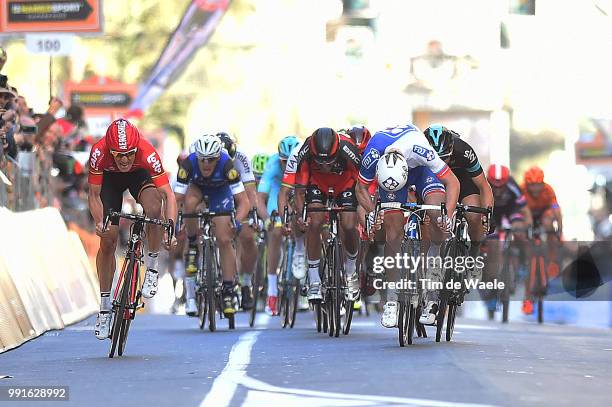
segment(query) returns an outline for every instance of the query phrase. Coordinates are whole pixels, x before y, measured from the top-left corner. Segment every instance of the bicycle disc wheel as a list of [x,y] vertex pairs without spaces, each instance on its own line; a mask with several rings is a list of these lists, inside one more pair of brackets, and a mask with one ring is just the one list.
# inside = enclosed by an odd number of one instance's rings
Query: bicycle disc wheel
[[129,264],[125,271],[121,289],[119,305],[114,310],[113,322],[111,334],[111,345],[109,353],[109,358],[113,358],[119,342],[123,325],[131,283],[135,259],[132,254],[129,260]]
[[262,282],[263,276],[265,272],[265,253],[263,245],[260,245],[258,252],[258,258],[257,265],[255,269],[255,274],[253,279],[252,284],[253,306],[250,311],[249,322],[249,326],[253,328],[256,317],[258,303],[260,296],[260,291],[263,285]]
[[453,334],[456,315],[457,305],[453,304],[452,304],[448,306],[447,322],[446,333],[446,340],[447,342],[451,340]]
[[317,332],[321,332],[323,328],[323,320],[321,306],[320,302],[318,302],[314,304],[314,313],[316,325]]
[[290,328],[293,328],[296,320],[297,309],[298,307],[298,302],[300,294],[300,284],[298,279],[292,278],[292,283],[290,284],[289,295],[289,301],[288,299],[289,307],[288,313],[289,319],[289,324]]
[[217,278],[216,263],[213,259],[213,250],[211,250],[210,244],[208,243],[204,245],[204,256],[206,275],[206,280],[207,284],[206,291],[209,326],[209,330],[213,333],[216,329],[216,310],[217,306],[216,301],[216,292]]
[[398,339],[400,347],[404,347],[406,345],[405,338],[405,330],[407,330],[407,321],[408,319],[406,315],[406,304],[404,300],[399,301],[399,308],[397,324],[398,328]]
[[207,315],[207,304],[205,296],[200,293],[201,292],[196,292],[196,298],[198,309],[198,313],[199,327],[201,330],[204,329],[206,323]]

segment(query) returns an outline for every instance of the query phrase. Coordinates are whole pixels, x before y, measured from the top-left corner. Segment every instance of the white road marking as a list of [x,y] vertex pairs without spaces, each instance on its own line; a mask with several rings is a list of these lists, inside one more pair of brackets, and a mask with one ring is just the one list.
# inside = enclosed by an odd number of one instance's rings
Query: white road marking
[[227,363],[220,375],[216,378],[210,391],[200,405],[200,407],[205,407],[209,406],[213,407],[228,406],[232,399],[237,386],[246,374],[246,368],[250,361],[250,354],[257,337],[262,331],[250,331],[240,336],[239,340],[231,349]]
[[[251,406],[265,406],[281,404],[311,406],[364,406],[391,405],[395,404],[422,407],[483,407],[488,405],[471,403],[461,403],[424,399],[387,396],[352,394],[319,391],[303,389],[278,387],[247,376],[246,371],[250,361],[251,351],[261,331],[255,330],[241,335],[238,341],[231,349],[227,364],[219,376],[214,380],[212,388],[201,403],[199,407],[217,407],[230,405],[239,384],[249,390],[243,404]],[[269,319],[264,321],[267,325]]]

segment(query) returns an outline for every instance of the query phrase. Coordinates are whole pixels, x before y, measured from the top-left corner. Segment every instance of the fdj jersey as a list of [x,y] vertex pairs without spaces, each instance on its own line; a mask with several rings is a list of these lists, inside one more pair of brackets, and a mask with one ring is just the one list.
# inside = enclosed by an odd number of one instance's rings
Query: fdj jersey
[[181,194],[186,194],[189,183],[199,188],[203,196],[208,196],[209,206],[210,210],[217,211],[228,211],[234,208],[233,196],[245,191],[238,172],[234,167],[233,160],[223,151],[212,173],[209,177],[204,177],[199,167],[197,155],[194,153],[190,154],[181,164],[177,176],[177,184],[174,191]]

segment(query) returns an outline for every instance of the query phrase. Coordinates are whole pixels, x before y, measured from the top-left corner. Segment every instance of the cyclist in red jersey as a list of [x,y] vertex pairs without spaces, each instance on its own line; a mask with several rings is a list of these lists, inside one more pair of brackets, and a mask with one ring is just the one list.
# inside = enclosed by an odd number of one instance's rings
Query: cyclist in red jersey
[[[333,197],[337,205],[344,207],[356,207],[355,186],[361,161],[357,147],[349,137],[339,134],[330,128],[319,128],[305,141],[298,155],[298,167],[296,179],[296,205],[299,214],[301,214],[306,201],[310,207],[324,207],[327,202],[329,189],[333,188]],[[326,217],[324,213],[311,213],[306,223],[299,216],[298,225],[303,229],[309,226],[306,231],[309,287],[308,299],[314,301],[322,299],[319,269],[321,250],[321,231]],[[357,216],[356,212],[345,212],[340,214],[340,234],[345,252],[345,271],[348,288],[347,296],[349,300],[356,300],[359,295],[359,281],[356,271],[356,261],[358,249]]]
[[[105,137],[92,146],[89,159],[89,192],[88,196],[89,208],[96,226],[96,234],[101,237],[99,250],[96,257],[96,263],[100,284],[101,304],[95,327],[95,336],[102,340],[108,337],[110,328],[111,304],[110,292],[116,266],[115,255],[119,232],[118,220],[114,220],[107,230],[103,230],[103,216],[111,211],[121,211],[124,190],[129,190],[131,195],[141,204],[147,216],[153,218],[161,218],[163,205],[165,219],[176,221],[176,201],[160,158],[154,147],[140,135],[138,129],[125,119],[118,119],[111,123],[107,130]],[[149,298],[154,296],[157,290],[158,268],[158,255],[162,240],[162,229],[158,226],[147,225],[147,239],[148,253],[146,257],[146,272],[142,288],[142,297]]]

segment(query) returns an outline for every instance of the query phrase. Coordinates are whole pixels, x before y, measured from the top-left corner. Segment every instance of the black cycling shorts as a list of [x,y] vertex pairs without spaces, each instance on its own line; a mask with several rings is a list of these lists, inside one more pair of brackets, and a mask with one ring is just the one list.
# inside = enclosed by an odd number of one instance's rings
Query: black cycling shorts
[[[335,194],[335,202],[338,206],[343,207],[348,207],[353,208],[357,206],[357,203],[354,185],[353,187],[344,191]],[[328,200],[327,193],[322,192],[318,187],[313,185],[309,185],[306,189],[306,203],[314,203],[326,205]]]
[[460,184],[459,202],[462,202],[465,197],[475,194],[478,195],[480,194],[480,190],[474,182],[473,179],[467,170],[458,168],[460,169],[453,169],[453,172],[457,178]]
[[[123,173],[121,172],[104,172],[100,196],[102,201],[104,214],[105,216],[111,211],[116,211],[120,212],[122,208],[123,198],[123,194],[125,190],[129,190],[130,194],[140,203],[140,194],[143,189],[155,186],[147,170],[143,169],[139,169],[135,171]],[[118,218],[112,221],[112,225],[118,225]]]

